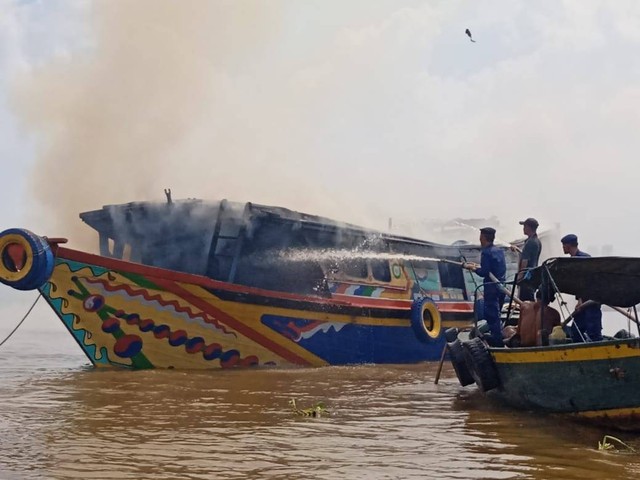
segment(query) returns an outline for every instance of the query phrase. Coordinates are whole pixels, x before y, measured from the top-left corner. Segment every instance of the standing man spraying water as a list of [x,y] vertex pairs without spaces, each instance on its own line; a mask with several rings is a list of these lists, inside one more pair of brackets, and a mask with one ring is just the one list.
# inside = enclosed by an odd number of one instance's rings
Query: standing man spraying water
[[482,248],[481,255],[481,263],[479,266],[474,263],[463,263],[462,267],[472,271],[484,279],[483,283],[484,297],[484,318],[487,322],[489,326],[491,334],[489,341],[490,346],[499,347],[504,346],[502,337],[501,316],[501,311],[505,298],[503,291],[491,278],[492,275],[501,282],[505,282],[506,266],[504,251],[494,245],[496,230],[490,227],[485,227],[480,230],[480,235],[479,240]]

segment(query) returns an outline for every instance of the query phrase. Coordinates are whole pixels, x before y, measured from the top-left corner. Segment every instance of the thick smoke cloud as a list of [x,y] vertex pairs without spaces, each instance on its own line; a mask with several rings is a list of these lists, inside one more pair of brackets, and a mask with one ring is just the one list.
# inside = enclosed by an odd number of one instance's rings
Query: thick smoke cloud
[[[627,222],[638,175],[636,156],[640,141],[635,133],[640,102],[638,83],[640,71],[627,61],[637,52],[639,7],[632,3],[569,2],[529,3],[388,2],[335,4],[323,2],[96,1],[89,6],[80,47],[28,71],[13,88],[14,106],[27,131],[37,133],[36,163],[32,176],[37,209],[56,219],[50,228],[77,241],[89,230],[77,220],[77,212],[110,203],[163,198],[162,189],[171,186],[175,197],[228,198],[281,205],[383,229],[391,215],[398,225],[418,226],[403,233],[429,236],[419,228],[423,218],[501,217],[504,239],[518,235],[517,219],[535,215],[546,228],[560,221],[564,230],[578,232],[586,245],[614,244],[627,252],[635,248],[627,239],[638,230]],[[474,45],[463,33],[468,26],[474,33]]]

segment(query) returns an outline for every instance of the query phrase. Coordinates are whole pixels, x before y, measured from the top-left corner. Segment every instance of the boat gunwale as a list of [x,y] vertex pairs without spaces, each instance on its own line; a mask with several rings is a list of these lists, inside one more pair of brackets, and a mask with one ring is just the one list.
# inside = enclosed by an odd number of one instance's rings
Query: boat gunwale
[[[640,357],[640,338],[615,339],[593,342],[558,344],[554,345],[508,348],[487,347],[496,365],[519,363],[539,363],[572,362],[618,358]],[[628,350],[621,350],[622,346],[627,346]],[[592,354],[586,358],[585,353]]]
[[[152,278],[156,278],[195,285],[211,290],[223,290],[236,293],[328,305],[394,310],[410,310],[414,299],[390,299],[375,297],[336,298],[335,294],[330,298],[317,295],[306,295],[258,288],[215,280],[205,276],[177,271],[120,259],[113,258],[64,247],[58,246],[55,253],[56,257],[88,264],[116,271],[142,275]],[[468,310],[460,309],[461,304],[471,303],[472,302],[459,301],[436,301],[440,311],[447,312],[472,312],[472,307]]]

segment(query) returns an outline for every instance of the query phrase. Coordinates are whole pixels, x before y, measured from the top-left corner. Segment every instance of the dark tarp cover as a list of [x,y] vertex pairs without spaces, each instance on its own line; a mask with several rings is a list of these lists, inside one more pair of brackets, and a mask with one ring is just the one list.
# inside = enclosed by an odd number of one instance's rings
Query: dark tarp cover
[[537,286],[541,284],[547,269],[560,292],[574,295],[583,299],[588,299],[611,306],[630,307],[640,303],[640,258],[624,257],[564,257],[548,259],[544,264],[530,272],[531,276],[524,282]]

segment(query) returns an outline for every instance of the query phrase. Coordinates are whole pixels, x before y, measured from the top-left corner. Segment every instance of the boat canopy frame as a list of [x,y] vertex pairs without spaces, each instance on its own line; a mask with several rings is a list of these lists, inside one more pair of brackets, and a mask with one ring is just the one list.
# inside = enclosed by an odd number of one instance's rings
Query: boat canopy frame
[[[547,260],[540,266],[528,271],[522,283],[541,289],[542,297],[550,298],[552,293],[560,295],[560,305],[566,307],[566,303],[562,298],[562,293],[574,295],[584,301],[590,301],[606,305],[635,323],[640,335],[640,323],[636,306],[640,301],[640,258],[630,257],[555,257]],[[569,322],[576,312],[569,312],[568,317],[564,320],[563,325]]]
[[540,266],[529,271],[522,283],[535,287],[549,285],[550,278],[559,292],[574,295],[579,298],[588,299],[611,306],[630,308],[640,303],[640,258],[626,257],[555,257],[547,260]]

